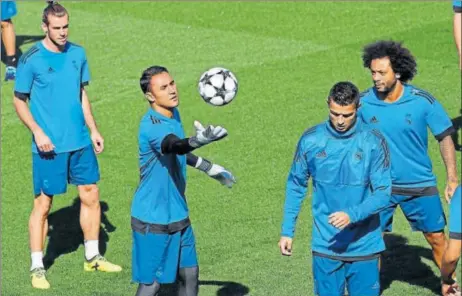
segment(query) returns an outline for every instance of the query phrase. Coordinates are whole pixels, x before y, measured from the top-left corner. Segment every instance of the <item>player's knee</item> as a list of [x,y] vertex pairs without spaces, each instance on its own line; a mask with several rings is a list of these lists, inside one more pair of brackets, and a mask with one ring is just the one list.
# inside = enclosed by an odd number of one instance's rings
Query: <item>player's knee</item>
[[34,211],[40,214],[41,216],[46,217],[51,209],[52,201],[51,197],[48,196],[42,193],[37,197],[35,198],[34,203]]
[[89,185],[85,185],[79,186],[79,192],[81,201],[85,206],[94,207],[99,206],[99,189],[96,184],[93,184]]
[[95,195],[99,193],[99,190],[97,185],[95,184],[92,184],[88,185],[83,185],[79,186],[79,193],[82,195]]
[[1,21],[1,27],[2,31],[3,29],[7,29],[11,27],[12,25],[12,24],[11,20],[3,20],[5,21]]
[[434,247],[445,247],[446,243],[446,238],[444,232],[434,232],[432,233],[425,233],[425,236],[428,242]]
[[449,262],[453,263],[458,261],[461,255],[462,243],[460,240],[455,240],[451,239],[449,241],[447,249],[445,251],[445,260]]

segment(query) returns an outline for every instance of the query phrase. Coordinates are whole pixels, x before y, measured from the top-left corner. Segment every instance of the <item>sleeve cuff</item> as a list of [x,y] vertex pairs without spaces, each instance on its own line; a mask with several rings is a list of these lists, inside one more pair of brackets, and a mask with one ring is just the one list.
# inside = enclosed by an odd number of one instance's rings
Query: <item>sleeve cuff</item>
[[81,85],[83,87],[88,86],[89,85],[89,81],[84,81],[86,82],[82,82]]
[[435,135],[436,140],[440,141],[444,139],[447,136],[451,135],[456,132],[456,129],[451,124],[451,126],[441,133],[437,135]]
[[453,9],[455,13],[462,13],[462,7],[460,6],[453,6]]
[[350,220],[350,223],[353,224],[357,222],[358,222],[355,215],[354,215],[353,211],[349,210],[345,210],[347,211],[343,211],[349,216]]
[[286,230],[282,230],[281,234],[280,235],[284,237],[286,237],[293,238],[294,236],[294,232],[288,231]]
[[200,159],[199,157],[200,162],[196,163],[196,168],[201,171],[206,172],[208,172],[212,167],[212,163],[209,161],[205,159],[200,157]]
[[194,167],[195,167],[198,162],[199,158],[199,157],[191,153],[187,153],[186,155],[187,165]]
[[27,101],[29,99],[30,95],[29,93],[24,93],[15,91],[14,93],[15,97],[17,97],[19,99],[23,101]]

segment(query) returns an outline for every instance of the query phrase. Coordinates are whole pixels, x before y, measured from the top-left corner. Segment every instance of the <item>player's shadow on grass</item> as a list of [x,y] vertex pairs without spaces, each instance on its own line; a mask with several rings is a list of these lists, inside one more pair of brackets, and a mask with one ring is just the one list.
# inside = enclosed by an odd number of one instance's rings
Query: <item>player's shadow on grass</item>
[[[44,260],[44,264],[46,269],[52,266],[54,262],[59,256],[73,252],[77,250],[81,244],[83,244],[84,239],[79,220],[80,210],[80,200],[78,196],[73,201],[72,205],[60,209],[51,213],[48,217],[48,221],[49,229],[47,238],[48,242]],[[102,255],[105,254],[109,238],[108,233],[115,231],[116,227],[109,221],[105,213],[110,209],[108,205],[105,201],[100,201],[101,213],[101,224],[99,238],[99,250]]]
[[[462,151],[462,139],[459,139],[459,132],[462,127],[462,114],[460,116],[452,119],[452,121],[453,125],[456,130],[456,132],[452,134],[452,138],[455,146],[456,151]],[[462,113],[462,109],[461,112]]]
[[[16,57],[18,61],[20,57],[21,57],[23,53],[20,47],[27,44],[36,42],[43,39],[45,37],[42,35],[17,35],[16,38]],[[4,65],[6,62],[6,54],[3,42],[1,42],[1,60]]]
[[421,261],[422,257],[432,261],[433,265],[433,256],[430,247],[424,247],[420,246],[408,245],[408,239],[402,236],[394,234],[386,234],[384,237],[387,249],[382,255],[381,280],[381,294],[384,290],[388,289],[393,281],[398,281],[405,282],[411,285],[423,287],[430,290],[435,294],[439,295],[441,293],[440,286],[440,278],[428,265]]
[[[215,286],[220,287],[216,293],[216,296],[245,296],[249,294],[250,289],[246,286],[235,282],[210,280],[204,281],[199,280],[199,290],[201,286]],[[160,291],[159,296],[174,296],[178,295],[178,287],[176,283],[171,285],[162,285]]]

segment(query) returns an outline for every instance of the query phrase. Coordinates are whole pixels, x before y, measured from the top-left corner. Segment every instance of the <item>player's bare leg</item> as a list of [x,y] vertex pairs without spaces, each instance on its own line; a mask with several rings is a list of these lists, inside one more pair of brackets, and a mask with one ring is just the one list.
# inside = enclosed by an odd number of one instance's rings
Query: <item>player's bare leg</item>
[[457,282],[455,283],[450,283],[448,279],[452,272],[452,278],[455,279],[455,271],[459,260],[461,255],[462,241],[459,239],[449,239],[447,248],[443,257],[441,272],[442,284],[442,293],[444,296],[449,295],[460,296],[461,294],[460,287]]
[[80,219],[80,223],[84,236],[84,240],[98,240],[100,227],[101,212],[99,200],[99,190],[96,184],[86,185],[78,186],[78,189],[81,202]]
[[32,252],[39,252],[43,251],[44,244],[46,237],[48,229],[47,217],[51,208],[52,202],[52,197],[46,195],[42,193],[34,199],[34,206],[32,212],[30,216],[29,224],[30,246]]
[[78,190],[81,202],[80,217],[80,224],[84,235],[85,253],[86,262],[84,264],[84,270],[89,271],[119,272],[123,269],[119,266],[108,262],[99,252],[99,235],[101,219],[101,211],[99,199],[99,190],[96,184],[92,184],[90,185],[82,185],[78,186]]
[[444,232],[435,232],[433,233],[424,233],[424,235],[427,241],[430,245],[432,249],[433,255],[434,260],[437,265],[439,269],[441,268],[442,260],[444,252],[447,246],[447,240],[445,236]]
[[2,39],[5,48],[6,56],[6,72],[5,80],[14,80],[16,73],[16,37],[13,24],[11,20],[4,20],[6,21],[1,21]]
[[14,56],[15,54],[16,38],[14,28],[14,26],[11,20],[7,20],[5,21],[1,21],[2,36],[2,40],[4,44],[5,48],[6,55],[9,56]]
[[43,226],[42,239],[42,250],[46,249],[45,248],[45,245],[48,232],[48,219],[45,219]]
[[35,198],[32,212],[29,221],[29,233],[32,262],[31,268],[32,286],[39,289],[48,289],[50,286],[45,276],[45,271],[43,263],[43,249],[47,231],[43,228],[47,225],[47,219],[52,203],[52,197],[43,193]]

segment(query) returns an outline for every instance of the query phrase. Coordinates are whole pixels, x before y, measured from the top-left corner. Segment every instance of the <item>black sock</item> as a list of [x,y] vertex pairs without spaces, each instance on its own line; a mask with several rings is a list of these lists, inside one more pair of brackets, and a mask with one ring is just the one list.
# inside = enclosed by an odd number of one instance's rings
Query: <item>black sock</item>
[[197,266],[195,267],[181,268],[179,271],[179,291],[178,295],[181,296],[197,296],[198,294],[198,286],[199,270]]
[[140,283],[139,285],[135,296],[157,296],[160,288],[160,284],[156,282],[153,282],[155,283],[149,285],[143,284]]
[[16,67],[16,56],[14,55],[12,56],[6,56],[6,66],[11,67]]

